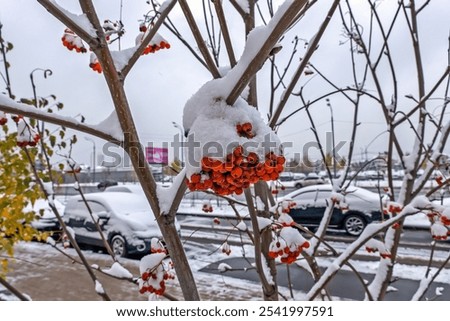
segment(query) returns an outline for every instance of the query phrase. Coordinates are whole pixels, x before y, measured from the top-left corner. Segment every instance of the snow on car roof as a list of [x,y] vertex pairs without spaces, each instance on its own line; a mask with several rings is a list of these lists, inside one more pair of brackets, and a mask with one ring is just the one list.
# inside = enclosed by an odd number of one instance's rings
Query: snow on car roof
[[[313,185],[301,188],[297,190],[286,195],[284,198],[289,199],[287,198],[292,198],[296,196],[301,193],[313,191],[332,191],[332,185],[328,184],[321,184],[319,185]],[[352,193],[356,192],[362,196],[366,197],[367,198],[375,198],[373,197],[379,198],[378,194],[372,192],[368,190],[358,187],[353,186],[349,186],[346,190],[347,193]]]
[[[84,194],[86,200],[91,201],[96,201],[102,203],[107,203],[115,212],[120,213],[138,212],[147,211],[151,211],[150,206],[146,198],[137,194],[126,192],[99,192],[97,193],[92,193]],[[74,200],[82,200],[81,196],[74,196]]]

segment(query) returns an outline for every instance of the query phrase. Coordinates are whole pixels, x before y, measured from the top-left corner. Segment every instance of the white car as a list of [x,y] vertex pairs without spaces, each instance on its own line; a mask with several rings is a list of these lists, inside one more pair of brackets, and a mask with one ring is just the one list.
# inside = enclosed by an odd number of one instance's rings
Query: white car
[[[85,194],[86,200],[93,214],[94,219],[98,220],[100,226],[105,237],[115,254],[124,257],[132,255],[144,255],[150,252],[151,239],[155,237],[161,239],[162,235],[153,213],[146,198],[138,194],[127,192],[100,192],[96,193]],[[68,200],[65,210],[64,221],[73,229],[77,243],[98,247],[104,247],[100,234],[95,225],[86,205],[81,196],[76,196]],[[177,228],[179,231],[179,226],[177,223]]]

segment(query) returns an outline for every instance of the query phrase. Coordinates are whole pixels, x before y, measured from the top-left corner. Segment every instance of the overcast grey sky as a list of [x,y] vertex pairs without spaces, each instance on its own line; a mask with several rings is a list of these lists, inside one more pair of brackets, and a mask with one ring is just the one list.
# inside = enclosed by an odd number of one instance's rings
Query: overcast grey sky
[[[82,113],[88,123],[98,123],[111,113],[112,105],[103,77],[89,69],[89,54],[76,54],[63,47],[60,39],[65,27],[35,1],[25,0],[0,0],[0,20],[4,26],[2,31],[5,39],[14,43],[15,47],[9,56],[12,87],[17,97],[31,97],[32,93],[28,75],[34,68],[50,68],[54,75],[44,80],[39,73],[35,75],[39,97],[54,94],[65,104],[63,115],[73,116]],[[142,141],[159,143],[170,140],[180,131],[172,126],[172,121],[182,124],[182,110],[185,102],[210,76],[175,37],[164,29],[160,32],[172,45],[171,49],[142,57],[126,81],[126,88]],[[423,53],[428,85],[442,73],[447,63],[447,41],[450,25],[450,8],[448,0],[433,0],[427,9],[423,11],[419,20]],[[348,46],[338,46],[343,39],[340,19],[337,13],[319,48],[311,61],[332,79],[342,86],[352,84]],[[401,95],[417,92],[414,66],[411,57],[410,40],[405,35],[405,24],[394,30],[391,43],[395,56]],[[384,150],[385,136],[381,135],[368,147],[374,138],[385,130],[380,109],[372,106],[368,103],[367,109],[361,109],[362,134],[357,139],[356,154],[367,148],[370,153]],[[306,114],[302,112],[292,118],[278,131],[282,141],[293,141],[295,148],[288,150],[288,157],[294,152],[302,152],[302,146],[313,139]],[[131,47],[138,32],[138,20],[150,9],[144,0],[123,0],[123,19],[127,32],[122,41],[122,48]],[[331,100],[334,113],[337,141],[348,139],[352,108],[341,98],[334,96]],[[302,38],[310,39],[329,6],[331,0],[321,0],[304,20],[296,26],[295,32]],[[95,4],[101,19],[119,20],[120,0],[96,0]],[[324,132],[331,130],[329,109],[324,102],[312,109],[318,129]],[[242,50],[243,39],[242,24],[234,12],[229,20],[238,56]],[[73,152],[80,163],[89,163],[92,144],[84,140],[84,134],[79,134],[79,142]],[[316,76],[305,88],[306,98],[312,100],[329,88]],[[267,80],[263,80],[268,74],[269,70],[266,66],[259,77],[261,111],[265,116],[267,103]],[[171,17],[193,44],[184,20],[177,7]],[[278,56],[280,61],[288,56],[294,31],[286,35],[283,52]],[[379,5],[384,17],[390,16],[390,9],[397,1],[385,0]],[[79,12],[77,0],[59,0],[60,4],[73,12]],[[196,7],[194,14],[202,24],[201,0],[190,0]],[[358,15],[368,18],[365,1],[357,0]],[[302,102],[297,98],[292,98],[285,112],[293,111]],[[410,134],[405,128],[405,142],[411,143]],[[97,140],[97,152],[101,149],[101,141]],[[375,34],[375,43],[380,41],[379,34]],[[386,89],[393,86],[386,80]],[[412,103],[405,99],[405,106]],[[299,51],[304,52],[302,44]]]

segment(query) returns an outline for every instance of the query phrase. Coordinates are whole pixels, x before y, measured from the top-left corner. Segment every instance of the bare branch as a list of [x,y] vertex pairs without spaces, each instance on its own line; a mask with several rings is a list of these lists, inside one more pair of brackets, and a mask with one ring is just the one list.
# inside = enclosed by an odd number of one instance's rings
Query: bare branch
[[192,13],[188,4],[186,0],[178,0],[179,3],[187,20],[188,24],[190,27],[193,35],[196,41],[200,51],[201,52],[210,72],[214,78],[219,78],[221,77],[216,65],[215,64],[206,45],[199,29],[196,23]]
[[270,128],[274,128],[282,112],[290,96],[294,89],[297,84],[300,77],[317,47],[335,11],[339,4],[340,0],[334,0],[334,1],[328,12],[326,17],[314,38],[309,45],[308,49],[305,54],[291,81],[284,92],[278,105],[269,123]]
[[224,13],[223,11],[222,2],[218,0],[214,0],[216,1],[213,1],[218,19],[219,23],[221,27],[221,30],[228,55],[230,63],[230,66],[233,67],[236,65],[236,60],[228,28]]

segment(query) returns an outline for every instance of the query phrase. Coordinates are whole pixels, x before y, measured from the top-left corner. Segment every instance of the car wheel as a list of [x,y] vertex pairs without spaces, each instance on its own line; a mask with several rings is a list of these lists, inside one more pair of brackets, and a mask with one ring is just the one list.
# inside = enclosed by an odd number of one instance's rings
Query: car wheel
[[344,219],[344,228],[347,233],[352,236],[359,236],[363,231],[366,226],[366,224],[365,220],[361,217],[357,215],[350,215]]
[[295,188],[298,189],[302,188],[303,187],[302,184],[298,183],[296,185],[295,183]]
[[127,255],[127,245],[125,240],[122,236],[118,235],[115,235],[111,240],[111,248],[114,254],[121,257],[126,257]]

